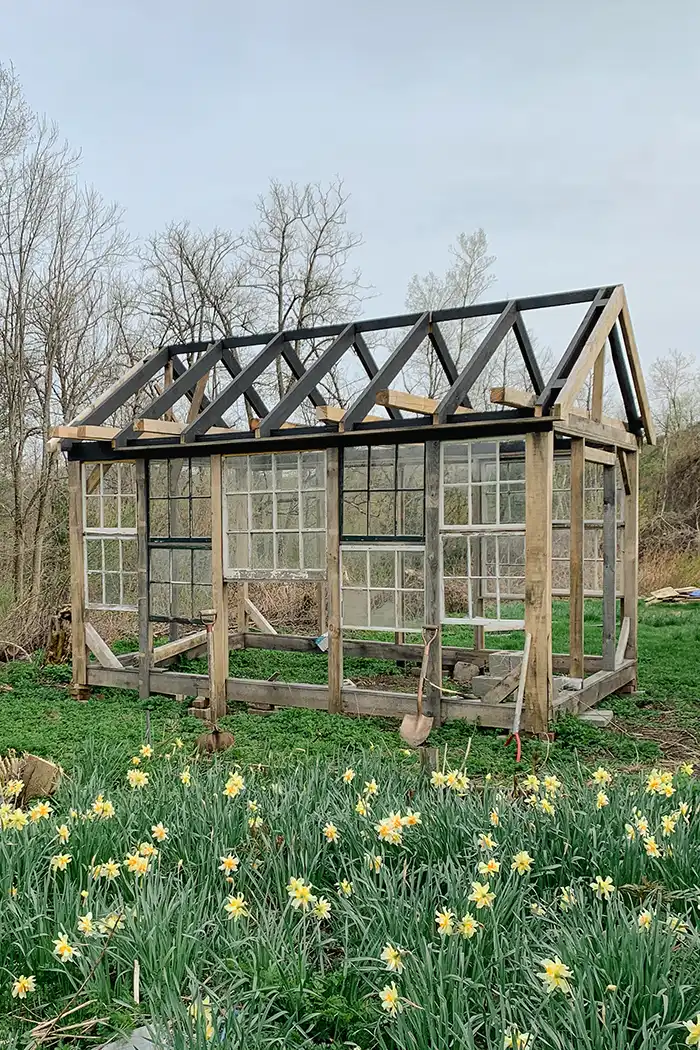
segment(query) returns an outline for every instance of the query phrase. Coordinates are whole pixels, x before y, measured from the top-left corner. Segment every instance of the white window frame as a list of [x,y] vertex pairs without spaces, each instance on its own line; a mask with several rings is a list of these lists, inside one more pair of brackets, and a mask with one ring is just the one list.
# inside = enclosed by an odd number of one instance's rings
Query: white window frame
[[[525,479],[501,479],[501,445],[511,443],[520,438],[514,437],[506,439],[467,439],[463,442],[441,442],[440,479],[440,531],[449,533],[470,532],[482,533],[491,532],[523,532],[525,522],[500,522],[501,504],[501,485],[517,485],[525,493]],[[472,444],[495,444],[496,448],[495,456],[496,472],[495,480],[488,482],[472,481]],[[447,444],[465,444],[467,448],[467,482],[445,482],[445,454]],[[494,486],[496,495],[496,523],[473,523],[473,489],[480,491],[487,485]],[[468,523],[463,525],[449,524],[445,522],[445,493],[451,489],[467,490]]]
[[[477,626],[482,626],[488,631],[504,631],[524,629],[524,619],[509,619],[501,617],[501,601],[520,599],[501,594],[501,577],[499,573],[499,541],[501,537],[522,536],[525,545],[525,531],[522,525],[517,533],[510,528],[497,533],[490,530],[485,532],[472,528],[465,533],[465,529],[444,531],[440,543],[441,611],[441,623]],[[495,542],[496,576],[483,577],[481,573],[472,574],[470,538],[479,539],[489,539]],[[467,576],[444,576],[444,542],[448,539],[452,540],[458,537],[466,544],[467,564]],[[447,580],[464,580],[468,585],[468,614],[461,617],[447,615],[445,608],[445,584]],[[483,595],[484,601],[496,602],[496,618],[475,615],[470,583],[476,579],[492,579],[495,586],[495,593]],[[523,565],[523,576],[526,571]]]
[[[369,625],[372,591],[394,591],[394,607],[397,611],[402,605],[399,595],[423,593],[423,607],[425,611],[425,545],[412,543],[387,544],[383,542],[373,543],[343,542],[340,551],[341,595],[341,620],[343,629],[394,633],[399,632],[420,632],[423,626],[409,625],[398,623],[388,626]],[[374,551],[394,555],[394,587],[370,587],[369,554]],[[408,588],[400,586],[399,567],[399,555],[403,553],[420,553],[423,557],[423,588]],[[347,553],[365,553],[367,586],[363,587],[352,586],[346,587],[342,585],[343,573],[343,556]],[[343,596],[346,590],[358,592],[363,591],[366,595],[366,617],[368,624],[358,625],[347,622],[344,615]]]
[[[122,465],[128,465],[135,468],[134,461],[100,461],[82,463],[81,489],[83,524],[84,575],[83,585],[86,609],[131,612],[137,611],[137,601],[132,604],[123,601],[125,575],[137,577],[137,573],[123,569],[123,541],[133,543],[136,549],[138,543],[136,521],[136,485],[133,492],[122,493]],[[119,540],[119,570],[88,570],[88,541]],[[122,504],[122,495],[134,498],[134,527],[125,527],[120,524],[116,527],[104,527],[104,495],[117,496],[118,520],[121,524]],[[105,602],[105,586],[107,573],[119,576],[120,603],[115,604]],[[100,502],[100,526],[87,526],[87,501],[88,497]],[[104,467],[117,468],[117,492],[105,494],[103,490]],[[89,594],[88,577],[101,575],[103,600],[99,602],[90,601]],[[100,468],[100,481],[97,491],[88,495],[87,490],[88,477],[96,468]]]
[[[258,580],[325,580],[327,575],[326,560],[327,534],[327,463],[325,450],[314,450],[314,455],[321,455],[323,462],[322,473],[323,485],[312,489],[304,488],[302,481],[302,458],[305,453],[298,451],[253,454],[242,456],[232,455],[223,457],[224,461],[230,459],[246,460],[247,482],[246,492],[229,492],[226,483],[226,471],[224,462],[223,479],[224,578],[233,581]],[[247,535],[249,564],[252,559],[252,541],[254,536],[272,534],[273,568],[243,568],[229,564],[229,535]],[[295,493],[298,499],[298,523],[296,529],[277,528],[277,493]],[[277,566],[277,538],[281,535],[297,535],[299,546],[300,565],[298,569]],[[272,529],[251,529],[252,513],[251,496],[268,493],[272,496]],[[273,481],[270,489],[251,489],[250,461],[257,455],[271,456]],[[311,492],[323,494],[323,525],[313,528],[306,527],[303,522],[303,494]],[[228,529],[228,497],[234,495],[247,495],[247,532]],[[281,489],[276,486],[277,461],[279,456],[297,456],[297,489]],[[323,537],[322,567],[305,568],[303,537],[305,533],[316,533]]]

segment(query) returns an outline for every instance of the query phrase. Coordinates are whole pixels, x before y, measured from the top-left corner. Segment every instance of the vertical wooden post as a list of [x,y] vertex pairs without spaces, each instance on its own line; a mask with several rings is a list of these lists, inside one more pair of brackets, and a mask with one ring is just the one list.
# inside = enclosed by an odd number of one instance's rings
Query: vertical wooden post
[[603,411],[604,383],[605,369],[605,345],[599,353],[594,365],[592,387],[591,410],[591,419],[597,422],[601,422]]
[[[629,632],[625,657],[636,660],[638,655],[637,643],[638,625],[638,497],[639,452],[624,452],[630,492],[625,494],[624,505],[624,540],[623,573],[624,614],[629,620]],[[621,692],[632,692],[636,690],[636,678],[623,688]]]
[[317,623],[319,636],[325,635],[327,628],[327,591],[325,581],[321,581],[316,585],[317,593],[317,612],[318,616]]
[[602,644],[603,666],[604,670],[613,670],[615,665],[617,605],[616,586],[616,471],[615,467],[604,465],[603,470],[603,635]]
[[527,717],[526,728],[535,733],[546,733],[552,712],[552,597],[552,513],[553,457],[554,444],[552,431],[527,433],[526,438],[526,454],[525,631],[531,635],[531,646],[526,677],[524,703]]
[[135,463],[136,493],[137,559],[137,599],[139,634],[139,698],[144,699],[150,697],[151,635],[149,622],[148,563],[149,559],[148,542],[148,516],[147,465],[145,459],[137,459]]
[[210,677],[210,713],[212,722],[216,722],[226,713],[227,699],[227,684],[229,660],[228,635],[228,603],[226,583],[224,577],[223,501],[222,492],[222,455],[211,455],[212,567],[212,602],[215,614],[210,650],[212,661],[209,671]]
[[578,438],[571,438],[570,472],[570,544],[569,567],[569,636],[570,676],[583,679],[584,673],[584,531],[585,465],[585,440]]
[[430,646],[425,689],[426,713],[433,715],[438,726],[443,720],[442,694],[439,687],[442,681],[441,601],[440,542],[440,445],[440,441],[427,441],[425,448],[425,564],[424,619],[426,626],[439,628]]
[[339,448],[327,449],[327,480],[326,484],[327,514],[327,577],[328,599],[328,709],[330,713],[342,713],[343,652],[342,635],[340,557],[340,461]]
[[247,581],[242,581],[237,584],[236,593],[236,616],[237,632],[244,635],[248,628],[248,615],[246,607],[246,602],[248,599],[248,594],[249,586]]
[[85,636],[85,562],[84,525],[81,463],[77,461],[69,461],[67,465],[69,494],[69,529],[71,616],[72,672],[73,693],[76,699],[87,699],[87,652]]

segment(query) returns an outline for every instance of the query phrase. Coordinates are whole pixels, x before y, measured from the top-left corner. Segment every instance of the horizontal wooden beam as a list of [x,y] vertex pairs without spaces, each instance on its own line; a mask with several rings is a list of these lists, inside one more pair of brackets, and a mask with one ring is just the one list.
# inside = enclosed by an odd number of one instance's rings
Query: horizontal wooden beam
[[560,694],[555,704],[555,715],[567,712],[578,713],[589,709],[606,697],[616,692],[630,682],[636,680],[636,660],[625,660],[619,667],[613,670],[601,670],[585,679],[581,689],[574,692],[566,691]]
[[[288,421],[282,423],[278,429],[285,430],[291,430],[306,426],[306,424],[301,423],[287,422]],[[250,429],[256,433],[256,435],[259,434],[261,421],[259,418],[252,418],[250,421]],[[325,407],[324,405],[319,407]]]
[[608,466],[615,466],[617,462],[616,452],[608,451],[584,444],[584,457],[586,461],[592,462]]
[[555,421],[553,425],[555,433],[567,436],[582,437],[588,441],[599,444],[615,446],[631,451],[637,451],[637,440],[632,434],[604,424],[570,415],[566,420]]
[[515,388],[509,387],[496,387],[491,389],[490,394],[490,402],[497,404],[503,404],[510,407],[521,408],[534,408],[536,401],[536,395],[532,393]]
[[[603,425],[615,428],[624,431],[628,433],[632,433],[621,419],[614,417],[603,415],[600,421]],[[569,417],[574,416],[589,421],[593,421],[590,412],[585,409],[574,406],[569,409]],[[557,409],[557,415],[559,414]]]
[[206,629],[187,635],[154,648],[152,654],[152,663],[155,665],[160,664],[177,656],[185,653],[201,645],[206,645],[207,635]]
[[[319,421],[323,422],[342,423],[345,415],[346,409],[342,407],[330,405],[324,405],[316,407],[316,416]],[[386,417],[372,415],[366,415],[363,422],[384,422]]]
[[[154,435],[180,435],[185,428],[189,424],[176,420],[155,419],[149,418],[142,418],[134,421],[133,428],[136,432]],[[234,434],[241,433],[240,429],[216,426],[212,426],[208,432],[214,434],[224,434],[229,433]]]
[[51,428],[49,437],[58,439],[110,441],[119,433],[121,428],[112,426],[100,425],[61,425]]
[[[436,412],[439,403],[436,398],[418,396],[407,392],[393,389],[385,389],[377,391],[375,398],[377,404],[419,414],[432,415]],[[466,413],[474,410],[461,406],[457,406],[454,414]]]

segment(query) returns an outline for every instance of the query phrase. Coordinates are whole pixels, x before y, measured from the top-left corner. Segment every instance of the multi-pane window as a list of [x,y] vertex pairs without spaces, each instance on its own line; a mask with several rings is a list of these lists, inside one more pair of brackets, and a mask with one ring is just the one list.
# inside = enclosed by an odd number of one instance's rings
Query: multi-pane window
[[211,551],[207,548],[151,546],[149,553],[150,597],[150,618],[156,620],[191,622],[200,620],[202,611],[212,607],[212,594]]
[[505,604],[520,599],[524,593],[525,581],[525,532],[444,534],[442,540],[443,594],[443,620],[461,623],[479,622],[484,619],[501,621],[515,615]]
[[136,493],[134,464],[130,462],[83,464],[83,479],[85,566],[85,590],[87,608],[133,611],[137,608],[137,549],[136,526]]
[[152,460],[149,464],[149,539],[172,539],[211,538],[210,462],[208,458],[180,458],[168,460]]
[[[584,593],[588,596],[599,596],[603,592],[603,465],[586,461],[584,476]],[[552,590],[554,595],[567,595],[569,590],[570,514],[570,456],[558,456],[554,459],[552,508],[553,524],[552,549]],[[617,556],[617,580],[622,580],[622,553],[624,538],[624,493],[621,477],[618,473],[616,491]]]
[[424,445],[397,445],[347,448],[343,453],[342,504],[342,535],[344,539],[408,540],[424,538]]
[[486,525],[491,526],[525,524],[525,477],[524,442],[512,441],[477,441],[445,442],[442,446],[443,492],[442,511],[442,526],[446,529],[467,529],[471,527]]
[[300,578],[322,578],[325,574],[326,546],[326,461],[324,452],[297,452],[224,457],[224,527],[227,539],[225,573],[231,579]]
[[420,547],[357,546],[343,545],[341,552],[342,594],[342,621],[345,628],[395,631],[420,629],[424,622],[424,583],[425,577],[424,550]]

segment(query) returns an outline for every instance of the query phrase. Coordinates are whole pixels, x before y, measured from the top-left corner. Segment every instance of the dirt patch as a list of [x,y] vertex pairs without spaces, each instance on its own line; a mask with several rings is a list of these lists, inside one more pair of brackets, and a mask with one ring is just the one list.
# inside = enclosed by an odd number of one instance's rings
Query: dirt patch
[[[659,724],[653,726],[637,724],[620,719],[614,719],[609,728],[634,739],[653,742],[658,744],[666,761],[675,763],[683,761],[700,759],[700,738],[698,734],[672,723],[674,711],[659,711]],[[668,716],[668,724],[662,724],[667,720],[664,716]]]

